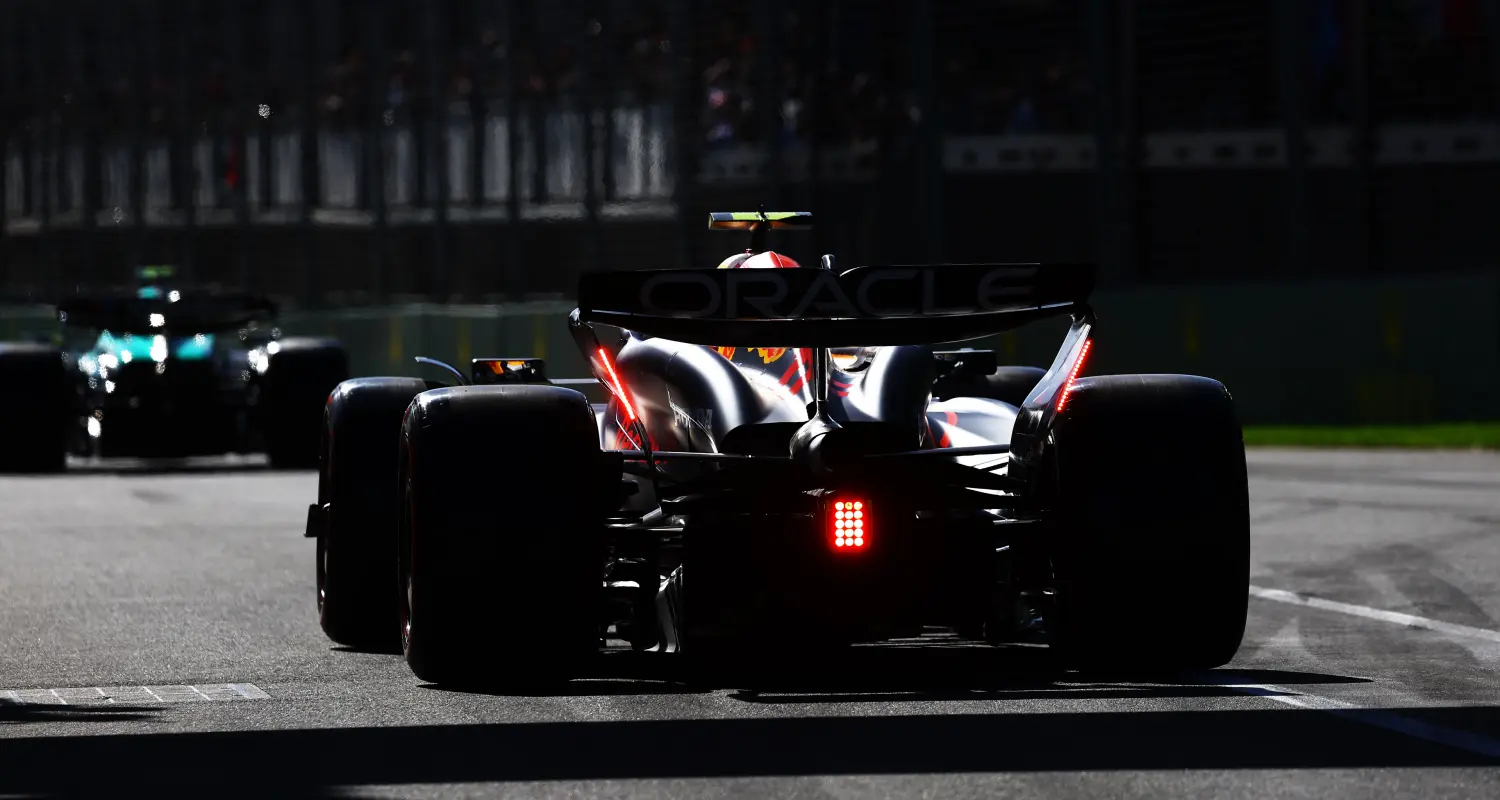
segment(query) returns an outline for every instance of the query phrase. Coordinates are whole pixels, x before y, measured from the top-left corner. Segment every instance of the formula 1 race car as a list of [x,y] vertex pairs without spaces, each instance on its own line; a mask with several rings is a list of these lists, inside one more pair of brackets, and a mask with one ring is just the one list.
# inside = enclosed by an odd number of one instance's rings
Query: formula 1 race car
[[0,451],[0,467],[24,471],[58,471],[66,468],[66,456],[174,458],[264,451],[274,467],[310,467],[317,463],[316,441],[324,404],[333,388],[349,377],[347,354],[332,340],[284,338],[275,323],[276,307],[269,299],[244,293],[173,288],[170,267],[151,267],[138,270],[139,286],[66,298],[55,305],[62,331],[53,343],[0,343],[0,424],[9,428]]
[[[795,654],[919,635],[934,625],[985,643],[1044,640],[1067,664],[1087,668],[1176,671],[1220,666],[1234,657],[1245,630],[1249,572],[1249,521],[1244,444],[1232,398],[1216,380],[1182,375],[1084,376],[1095,331],[1092,267],[1008,264],[837,267],[832,255],[807,268],[763,246],[766,230],[808,226],[807,212],[712,214],[710,228],[751,232],[752,246],[714,269],[595,273],[583,277],[569,324],[608,400],[597,405],[532,359],[477,359],[448,384],[413,378],[360,378],[340,384],[328,404],[317,502],[309,508],[306,536],[317,539],[319,608],[323,630],[341,644],[400,649],[418,679],[455,684],[571,676],[610,639],[638,650],[720,660],[770,652]],[[932,343],[970,341],[1058,314],[1073,322],[1050,369],[999,366],[992,351],[935,349]]]

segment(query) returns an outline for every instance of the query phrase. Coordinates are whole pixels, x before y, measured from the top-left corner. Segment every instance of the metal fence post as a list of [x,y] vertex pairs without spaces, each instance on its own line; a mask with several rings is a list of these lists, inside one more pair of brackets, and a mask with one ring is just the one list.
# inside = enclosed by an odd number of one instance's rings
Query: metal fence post
[[[145,153],[145,97],[144,88],[146,84],[145,43],[141,37],[132,36],[130,49],[132,56],[132,91],[127,94],[131,132],[130,157],[130,181],[129,202],[132,225],[131,268],[147,261]],[[150,15],[143,15],[139,1],[126,4],[127,29],[140,31],[142,23],[149,24]]]
[[[606,203],[614,203],[617,199],[616,172],[616,127],[615,112],[620,96],[618,70],[607,64],[602,71],[602,85],[598,86],[598,92],[603,99],[600,110],[602,117],[602,184],[603,198]],[[607,41],[616,35],[614,26],[621,21],[613,14],[615,6],[614,2],[605,2],[600,13],[605,37],[601,41]],[[639,102],[644,107],[644,97]]]
[[1371,34],[1368,3],[1361,0],[1349,4],[1350,10],[1349,39],[1351,96],[1353,111],[1353,144],[1355,179],[1353,204],[1355,262],[1362,272],[1378,272],[1381,268],[1377,261],[1378,245],[1378,231],[1373,222],[1373,193],[1378,190],[1373,164],[1375,124],[1370,75]]
[[[532,177],[532,203],[545,204],[549,199],[548,171],[549,151],[548,110],[545,98],[553,95],[553,87],[549,82],[544,89],[530,93],[528,99],[531,139],[533,150]],[[537,4],[548,0],[536,0],[527,11],[527,39],[534,44],[540,40]],[[534,47],[533,54],[538,66],[544,63],[545,55]]]
[[810,206],[817,222],[812,229],[815,253],[819,256],[831,253],[841,257],[832,244],[836,237],[829,234],[832,228],[840,224],[840,217],[833,208],[825,208],[829,194],[826,188],[823,164],[824,143],[822,139],[823,129],[827,121],[826,107],[831,101],[828,85],[828,78],[835,54],[834,21],[837,17],[839,0],[829,0],[814,5],[812,13],[814,52],[822,57],[813,60],[810,97],[799,115],[800,132],[807,142],[810,185]]
[[1308,200],[1307,95],[1305,88],[1309,75],[1305,56],[1308,39],[1306,35],[1306,0],[1278,0],[1275,7],[1277,36],[1273,41],[1284,114],[1283,127],[1286,142],[1287,170],[1285,177],[1286,207],[1286,272],[1292,275],[1303,275],[1307,266],[1309,204]]
[[247,289],[255,285],[255,239],[251,226],[248,190],[247,126],[248,116],[246,107],[250,101],[248,87],[246,49],[248,33],[241,3],[227,3],[223,19],[229,75],[227,93],[229,106],[226,119],[230,146],[230,163],[225,166],[235,180],[230,188],[235,228],[237,233],[238,286]]
[[83,122],[80,92],[82,81],[82,56],[79,38],[79,22],[76,17],[59,10],[54,24],[62,79],[55,92],[55,98],[65,130],[62,140],[56,169],[57,179],[60,189],[59,212],[66,211],[70,218],[70,227],[77,228],[71,219],[80,206],[79,192],[73,181],[73,156],[82,138]]
[[430,159],[429,167],[433,172],[435,196],[433,200],[434,214],[433,236],[432,297],[435,302],[446,303],[454,290],[448,255],[448,233],[449,185],[447,132],[448,108],[446,96],[446,50],[444,46],[445,28],[438,3],[424,3],[424,59],[428,72],[428,98],[426,112],[416,125],[430,137],[419,151],[419,161],[426,162]]
[[913,75],[918,106],[917,132],[918,156],[916,160],[919,204],[923,211],[921,228],[924,241],[920,255],[929,262],[944,261],[944,226],[942,208],[944,177],[944,147],[942,111],[937,88],[937,60],[934,24],[935,0],[918,0],[914,3],[913,36]]
[[[606,256],[600,219],[598,183],[598,135],[596,114],[597,108],[597,72],[599,55],[600,23],[589,8],[583,21],[583,28],[570,38],[580,42],[579,52],[582,61],[580,74],[579,99],[579,112],[583,128],[584,192],[583,203],[594,269],[605,269]],[[579,19],[570,20],[573,26],[577,26]]]
[[[1492,122],[1500,118],[1500,0],[1486,0],[1482,9],[1486,14],[1486,33],[1489,45],[1492,86],[1491,104],[1488,115]],[[1500,235],[1492,241],[1496,252],[1500,252]],[[1500,199],[1492,196],[1492,203]],[[1500,228],[1495,233],[1500,234]]]
[[39,161],[36,212],[38,227],[36,234],[42,243],[49,291],[54,297],[60,292],[62,285],[59,274],[60,260],[51,228],[51,213],[56,191],[53,166],[57,140],[62,133],[53,101],[56,76],[48,57],[50,27],[46,18],[51,6],[40,6],[30,20],[29,31],[31,42],[30,57],[33,74],[32,86],[34,94],[34,133],[38,142],[37,157]]
[[488,122],[491,105],[488,95],[488,89],[492,76],[489,59],[483,51],[479,51],[471,66],[468,98],[469,128],[471,144],[468,180],[469,206],[475,209],[483,208],[487,203],[485,177],[492,155],[488,150]]
[[[258,176],[259,196],[258,208],[265,210],[273,209],[276,186],[272,155],[276,116],[281,110],[270,108],[274,87],[272,81],[276,71],[273,58],[264,46],[257,46],[255,42],[268,41],[277,34],[274,27],[274,9],[272,0],[260,0],[251,6],[260,12],[253,25],[246,26],[252,37],[251,52],[255,53],[256,94],[253,103],[256,107],[253,113],[247,107],[246,114],[256,128],[257,154],[255,170]],[[260,111],[261,104],[267,104],[267,113],[263,116]]]
[[32,50],[40,46],[31,35],[29,9],[19,9],[14,44],[17,55],[17,72],[22,78],[15,94],[19,104],[25,110],[20,129],[21,169],[21,213],[23,217],[29,218],[35,215],[35,199],[37,192],[35,185],[35,150],[38,137],[37,130],[40,122],[33,92],[28,91],[37,81],[31,57]]
[[96,103],[101,93],[103,72],[100,67],[98,21],[94,18],[85,16],[80,21],[80,30],[83,64],[79,98],[84,118],[81,152],[83,192],[80,204],[80,226],[84,244],[82,256],[90,275],[98,269],[99,236],[98,217],[103,204],[101,171],[102,149],[101,128],[105,110]]
[[1489,115],[1492,119],[1500,115],[1500,0],[1484,0],[1482,8],[1486,24],[1485,31],[1491,55],[1489,61],[1491,69],[1492,93]]
[[10,250],[9,241],[9,199],[10,145],[17,128],[15,108],[16,104],[15,71],[12,67],[11,45],[20,37],[13,35],[14,15],[0,15],[0,75],[0,126],[0,286],[10,286],[9,263]]
[[1132,58],[1122,57],[1121,46],[1131,41],[1132,31],[1124,19],[1131,9],[1129,0],[1089,0],[1085,12],[1086,38],[1097,96],[1095,140],[1097,179],[1097,256],[1101,285],[1118,285],[1135,277],[1135,245],[1131,222],[1134,210],[1134,190],[1127,174],[1138,159],[1138,139],[1131,134],[1136,121],[1123,119],[1135,76],[1120,73],[1131,66]]
[[763,146],[767,157],[766,182],[768,196],[764,200],[768,208],[781,208],[782,189],[784,181],[784,154],[780,132],[781,106],[779,99],[778,63],[780,59],[780,23],[785,12],[779,0],[760,0],[753,5],[756,11],[757,45],[754,62],[755,70],[756,103]]
[[673,135],[672,151],[674,165],[673,202],[680,224],[683,267],[696,267],[700,230],[693,217],[694,205],[697,195],[699,138],[697,122],[702,100],[694,56],[693,0],[670,0],[668,6],[671,52],[676,66],[674,70]]
[[178,258],[180,267],[188,280],[194,279],[196,268],[196,249],[198,230],[197,174],[194,155],[196,148],[197,135],[192,122],[192,109],[188,86],[198,78],[190,54],[195,44],[193,34],[199,23],[198,4],[188,4],[181,9],[176,24],[176,74],[174,100],[178,119],[173,127],[174,204],[179,206],[184,219]]
[[512,0],[504,4],[505,76],[507,184],[506,193],[506,240],[507,262],[504,267],[503,284],[505,293],[518,297],[522,289],[522,262],[524,258],[521,204],[521,150],[522,146],[521,129],[523,122],[523,101],[520,90],[521,75],[519,70],[517,49],[521,39],[518,30],[526,16],[518,12],[522,0]]
[[386,157],[387,139],[386,135],[387,91],[391,66],[386,27],[389,23],[389,0],[366,0],[365,38],[368,52],[366,78],[367,112],[361,121],[366,140],[366,173],[363,180],[368,186],[367,198],[372,216],[372,240],[370,250],[374,300],[380,303],[387,301],[391,285],[390,262],[386,250],[389,235]]
[[318,29],[315,7],[310,3],[301,3],[303,48],[301,114],[299,137],[299,175],[301,188],[299,200],[299,230],[303,253],[304,271],[303,303],[309,306],[318,306],[321,302],[321,279],[316,251],[315,209],[320,205],[319,144],[318,106],[319,80]]

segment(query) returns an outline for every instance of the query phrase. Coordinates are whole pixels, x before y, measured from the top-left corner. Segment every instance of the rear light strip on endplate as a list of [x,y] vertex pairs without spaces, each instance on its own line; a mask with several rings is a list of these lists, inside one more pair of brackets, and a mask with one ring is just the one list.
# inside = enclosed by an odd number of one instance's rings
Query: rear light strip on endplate
[[601,361],[610,379],[609,387],[618,398],[630,422],[635,422],[638,418],[632,403],[628,396],[624,385],[619,378],[608,352],[605,348],[600,347],[598,351]]
[[1069,376],[1061,392],[1059,393],[1055,408],[1056,413],[1062,412],[1069,397],[1075,387],[1076,380],[1084,364],[1092,345],[1092,339],[1086,339],[1070,371]]

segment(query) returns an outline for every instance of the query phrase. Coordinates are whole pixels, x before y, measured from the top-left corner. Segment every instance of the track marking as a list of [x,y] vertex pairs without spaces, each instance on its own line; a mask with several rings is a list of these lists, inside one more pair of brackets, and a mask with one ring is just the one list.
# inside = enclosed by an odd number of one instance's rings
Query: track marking
[[1302,709],[1324,712],[1346,720],[1491,758],[1500,759],[1500,741],[1460,730],[1433,724],[1384,710],[1373,710],[1330,698],[1302,693],[1290,688],[1268,684],[1246,684],[1224,683],[1209,679],[1206,683]]
[[1440,621],[1408,614],[1301,595],[1282,590],[1251,586],[1248,591],[1251,596],[1261,599],[1340,613],[1389,623],[1411,628],[1417,628],[1500,643],[1500,632]]
[[172,704],[191,702],[215,702],[271,699],[268,694],[253,684],[235,684],[175,685],[57,688],[45,689],[0,689],[0,698],[18,704],[64,706],[106,703],[139,703]]
[[[1373,710],[1343,701],[1302,692],[1279,685],[1224,682],[1220,676],[1205,678],[1206,683],[1302,709],[1324,712],[1354,722],[1491,758],[1500,759],[1500,741],[1460,730],[1437,725],[1384,710]],[[1449,623],[1418,616],[1301,595],[1287,591],[1251,586],[1248,594],[1261,599],[1323,610],[1415,628],[1500,643],[1500,632]]]
[[258,687],[252,684],[229,684],[228,687],[246,699],[257,700],[269,699],[269,695]]

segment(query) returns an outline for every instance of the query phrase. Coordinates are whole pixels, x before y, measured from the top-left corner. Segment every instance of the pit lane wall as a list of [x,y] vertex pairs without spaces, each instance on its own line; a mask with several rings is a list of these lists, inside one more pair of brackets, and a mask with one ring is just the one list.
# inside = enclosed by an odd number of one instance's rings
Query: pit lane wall
[[[1174,372],[1207,375],[1224,381],[1236,397],[1245,422],[1281,424],[1357,424],[1500,419],[1500,275],[1499,271],[1459,276],[1142,289],[1099,294],[1096,299],[1100,327],[1087,373]],[[479,356],[532,356],[546,358],[551,375],[572,378],[586,373],[564,323],[572,302],[559,300],[490,306],[412,305],[290,314],[282,325],[289,334],[336,336],[349,348],[356,374],[429,374],[410,359],[419,354],[460,363]],[[970,346],[993,346],[1005,362],[1047,366],[1061,338],[1065,321],[1042,323]],[[46,312],[14,311],[0,317],[0,340],[46,329]]]

